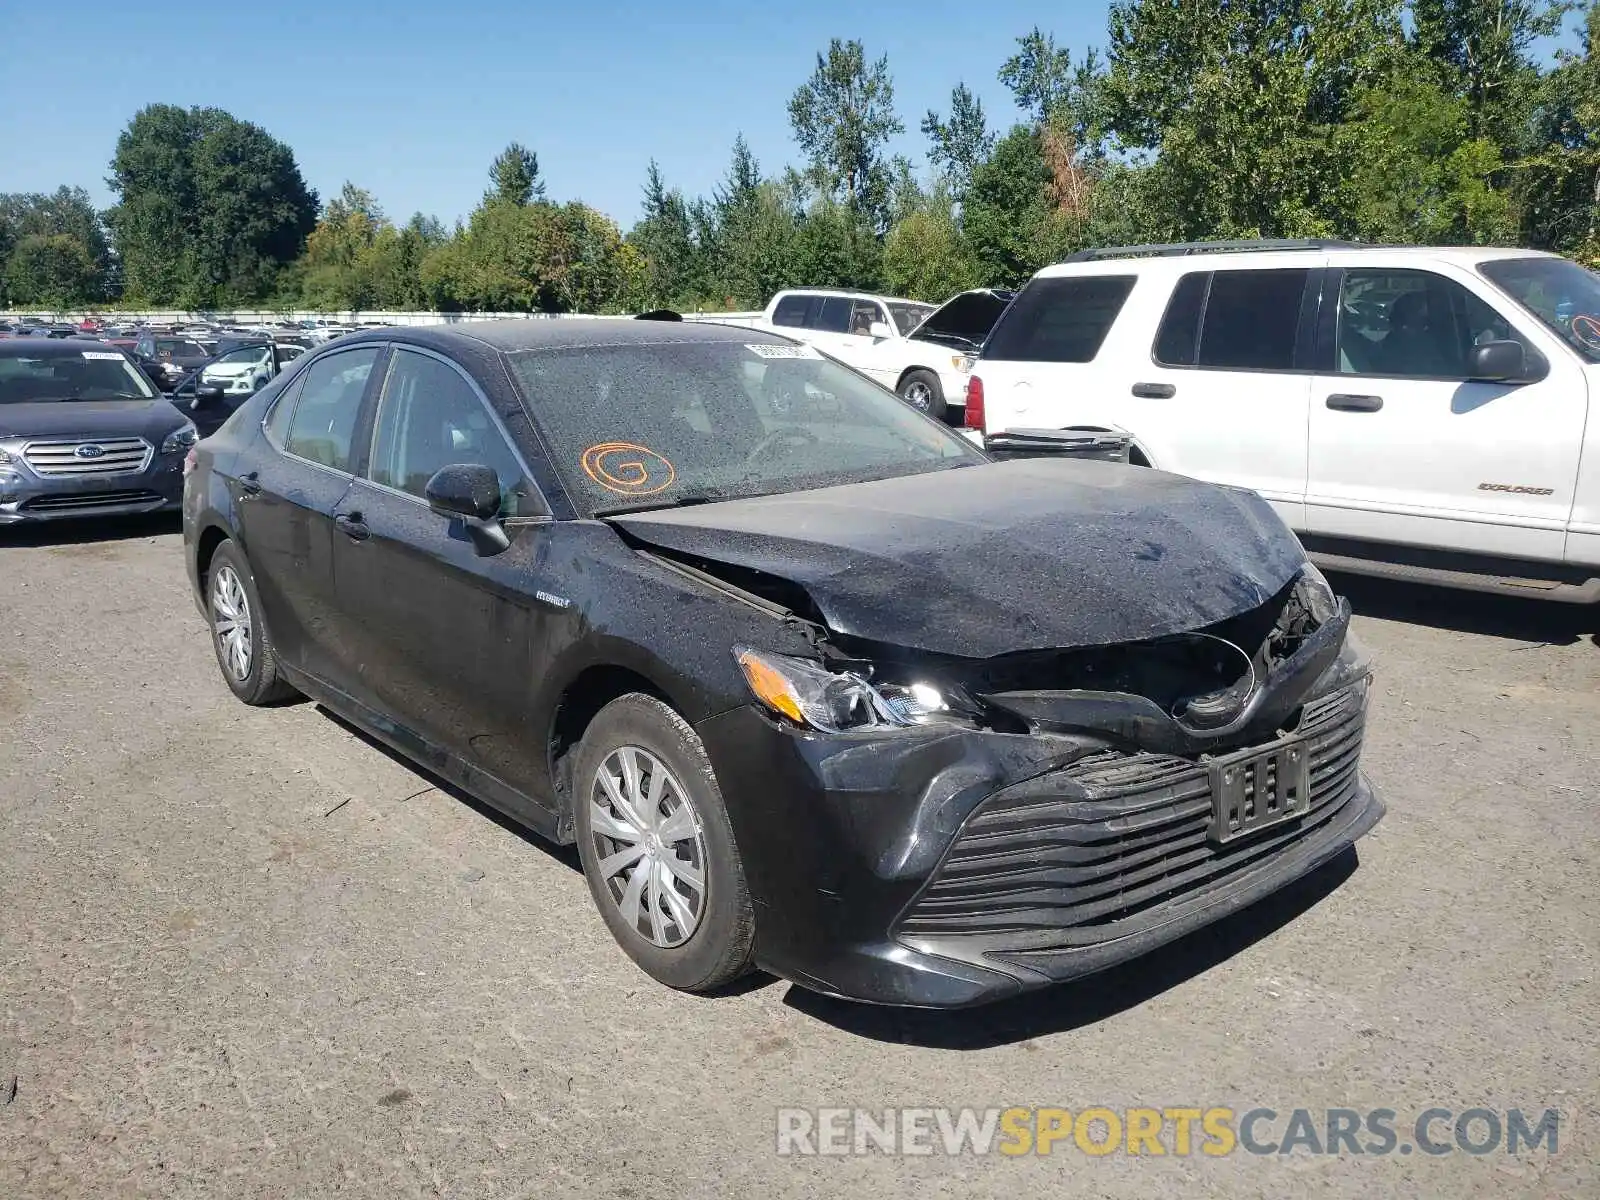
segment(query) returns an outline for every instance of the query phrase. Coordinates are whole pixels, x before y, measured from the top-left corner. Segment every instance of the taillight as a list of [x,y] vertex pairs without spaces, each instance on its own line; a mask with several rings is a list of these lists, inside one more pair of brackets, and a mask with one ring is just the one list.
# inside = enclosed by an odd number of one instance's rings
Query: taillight
[[986,432],[984,390],[981,378],[973,374],[968,380],[964,422],[966,428]]

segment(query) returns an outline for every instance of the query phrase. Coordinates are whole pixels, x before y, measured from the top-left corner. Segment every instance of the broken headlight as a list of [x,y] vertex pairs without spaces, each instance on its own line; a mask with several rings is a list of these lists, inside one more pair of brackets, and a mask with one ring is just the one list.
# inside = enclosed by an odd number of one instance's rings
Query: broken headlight
[[1320,626],[1335,618],[1339,611],[1339,599],[1321,570],[1308,562],[1301,571],[1296,592],[1306,612]]
[[911,727],[946,722],[972,724],[966,704],[927,681],[901,684],[874,681],[859,671],[833,671],[815,661],[737,647],[734,654],[753,696],[770,712],[803,726],[828,733]]

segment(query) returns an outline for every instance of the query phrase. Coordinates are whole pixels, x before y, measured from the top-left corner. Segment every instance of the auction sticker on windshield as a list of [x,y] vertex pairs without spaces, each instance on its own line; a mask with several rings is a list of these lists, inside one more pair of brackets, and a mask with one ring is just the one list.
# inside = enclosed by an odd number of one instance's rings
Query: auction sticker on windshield
[[124,356],[119,352],[114,351],[108,352],[86,351],[82,352],[83,359],[88,360],[122,361]]
[[763,359],[818,359],[822,357],[816,349],[807,344],[747,344],[745,348]]

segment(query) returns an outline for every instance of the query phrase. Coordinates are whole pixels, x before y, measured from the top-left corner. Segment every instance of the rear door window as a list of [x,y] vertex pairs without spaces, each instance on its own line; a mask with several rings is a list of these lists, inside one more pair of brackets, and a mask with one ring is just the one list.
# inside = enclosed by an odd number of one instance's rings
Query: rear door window
[[1211,272],[1190,272],[1182,276],[1170,299],[1158,331],[1153,351],[1156,362],[1166,365],[1191,366],[1195,364],[1200,334],[1200,324],[1211,279]]
[[819,309],[810,323],[811,327],[819,331],[839,333],[849,332],[852,309],[852,301],[846,297],[822,297]]
[[1302,301],[1310,271],[1303,269],[1218,271],[1213,273],[1203,315],[1196,365],[1203,368],[1247,370],[1292,370],[1295,364],[1295,350]]
[[368,378],[379,353],[379,347],[370,347],[333,354],[309,364],[283,447],[290,454],[342,472],[350,471],[352,443]]
[[1135,276],[1072,276],[1035,279],[1018,295],[993,332],[983,354],[987,359],[1074,363],[1093,361],[1135,284]]

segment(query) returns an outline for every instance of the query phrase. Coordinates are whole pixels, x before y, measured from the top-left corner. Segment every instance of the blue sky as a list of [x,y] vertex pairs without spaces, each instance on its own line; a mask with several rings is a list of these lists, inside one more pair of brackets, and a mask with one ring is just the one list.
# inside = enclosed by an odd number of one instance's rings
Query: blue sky
[[102,206],[113,199],[103,182],[119,131],[139,108],[151,102],[217,106],[262,126],[292,147],[308,181],[326,199],[348,179],[370,190],[396,220],[420,209],[450,221],[475,207],[492,157],[512,139],[535,148],[554,199],[583,199],[631,226],[649,158],[657,158],[669,183],[693,194],[709,191],[725,169],[734,136],[742,130],[768,173],[797,158],[786,115],[787,102],[832,37],[860,39],[871,56],[887,53],[905,133],[896,148],[922,164],[926,145],[918,127],[927,107],[947,109],[950,87],[963,79],[982,97],[993,124],[1010,124],[1016,109],[995,74],[1019,37],[1037,24],[1074,52],[1105,42],[1106,4],[1096,0],[958,0],[807,0],[774,4],[756,0],[703,0],[688,4],[610,0],[573,4],[385,0],[357,5],[296,0],[119,3],[25,4],[0,4],[0,192],[52,190],[63,183],[85,186]]

